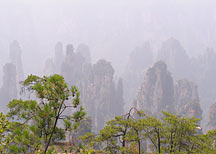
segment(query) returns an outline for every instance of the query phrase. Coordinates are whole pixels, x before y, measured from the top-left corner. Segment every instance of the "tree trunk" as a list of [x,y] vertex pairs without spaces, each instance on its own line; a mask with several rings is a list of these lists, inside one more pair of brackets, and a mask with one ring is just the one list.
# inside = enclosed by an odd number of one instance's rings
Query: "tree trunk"
[[161,149],[160,146],[161,148],[160,141],[160,135],[158,130],[157,134],[158,140],[158,152],[161,153]]
[[44,154],[46,154],[47,151],[50,143],[55,130],[57,123],[57,122],[59,118],[62,106],[63,102],[62,102],[59,108],[58,114],[57,114],[53,128],[52,132],[49,139],[45,149]]
[[139,154],[141,154],[141,144],[139,139],[138,141],[138,150]]

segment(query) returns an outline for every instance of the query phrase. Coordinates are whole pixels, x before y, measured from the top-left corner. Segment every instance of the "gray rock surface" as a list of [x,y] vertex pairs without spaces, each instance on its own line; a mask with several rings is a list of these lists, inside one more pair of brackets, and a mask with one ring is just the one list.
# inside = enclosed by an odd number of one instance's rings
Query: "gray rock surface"
[[141,109],[148,113],[155,114],[157,115],[159,113],[163,110],[170,112],[175,112],[174,103],[174,89],[173,80],[170,73],[167,71],[167,67],[165,63],[161,61],[154,63],[153,67],[149,68],[144,78],[144,81],[139,90],[137,96],[135,100],[135,104],[139,110],[140,109]]
[[17,78],[16,67],[15,65],[11,63],[8,63],[4,65],[3,70],[3,83],[1,88],[0,89],[0,103],[1,105],[0,112],[5,112],[6,114],[7,108],[7,104],[14,99],[16,99],[18,94],[17,93]]

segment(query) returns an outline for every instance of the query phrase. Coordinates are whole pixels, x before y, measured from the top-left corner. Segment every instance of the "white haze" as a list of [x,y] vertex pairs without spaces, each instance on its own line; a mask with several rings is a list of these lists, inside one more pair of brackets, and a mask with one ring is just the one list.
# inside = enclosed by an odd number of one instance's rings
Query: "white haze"
[[117,72],[121,73],[128,59],[129,54],[132,49],[146,41],[150,42],[155,52],[160,46],[161,42],[172,36],[179,40],[190,56],[195,56],[204,52],[207,47],[216,48],[216,0],[0,0],[0,58],[1,68],[4,63],[8,61],[8,47],[10,42],[14,40],[18,40],[21,46],[23,59],[24,70],[26,74],[33,73],[42,74],[44,69],[44,63],[46,59],[54,55],[54,47],[57,41],[61,41],[65,45],[71,42],[75,47],[80,43],[84,43],[90,46],[93,62],[103,57],[112,62]]

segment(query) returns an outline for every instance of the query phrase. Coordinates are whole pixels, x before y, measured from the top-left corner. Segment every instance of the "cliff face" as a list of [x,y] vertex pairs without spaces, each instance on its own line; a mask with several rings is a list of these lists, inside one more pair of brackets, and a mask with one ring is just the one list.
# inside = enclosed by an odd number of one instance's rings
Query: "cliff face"
[[185,79],[181,79],[183,80],[178,80],[175,85],[175,101],[177,106],[182,105],[188,104],[187,103],[187,102],[192,101],[199,101],[199,96],[198,92],[197,85],[194,85],[196,84],[192,82]]
[[216,63],[216,53],[212,50],[214,49],[207,49],[207,51],[203,54],[198,57],[191,60],[192,62],[192,70],[191,68],[192,75],[190,76],[194,77],[192,79],[196,81],[198,85],[199,89],[200,99],[200,103],[204,112],[202,113],[204,114],[203,119],[203,123],[202,121],[203,127],[207,125],[208,118],[208,110],[211,104],[216,98],[216,67],[215,69]]
[[67,82],[71,85],[75,85],[79,88],[81,95],[81,101],[85,107],[88,115],[92,118],[93,129],[97,131],[101,129],[104,125],[106,121],[115,116],[123,113],[123,87],[121,79],[116,86],[116,84],[113,79],[114,75],[114,70],[111,64],[105,60],[100,60],[95,64],[92,65],[90,62],[90,54],[88,49],[86,46],[82,45],[75,51],[72,45],[67,45],[66,49],[66,53],[61,69],[62,74]]
[[[197,83],[200,100],[200,104],[202,108],[204,117],[203,115],[204,120],[202,125],[205,126],[207,125],[207,111],[212,101],[216,100],[216,88],[215,90],[216,84],[216,68],[215,70],[216,62],[216,53],[212,50],[214,49],[207,49],[207,51],[203,54],[195,58],[189,58],[184,49],[178,41],[174,39],[169,39],[162,44],[162,48],[159,50],[158,55],[158,59],[161,59],[165,61],[168,67],[168,68],[172,73],[174,78],[177,79],[186,78]],[[198,101],[194,101],[192,102],[196,102]],[[186,98],[187,100],[187,95]],[[184,98],[183,96],[182,99]]]
[[68,44],[66,47],[66,53],[65,58],[62,64],[61,70],[61,74],[64,76],[66,81],[70,84],[77,85],[77,86],[79,85],[81,80],[82,80],[83,74],[82,69],[85,62],[85,60],[83,56],[78,53],[74,51],[74,49],[72,44]]
[[[70,78],[79,77],[75,79],[74,78],[74,83],[70,82],[73,80],[70,80],[69,84],[76,84],[80,90],[81,94],[81,101],[84,105],[87,111],[88,115],[92,118],[93,128],[93,129],[97,131],[101,129],[104,125],[106,121],[115,116],[123,113],[123,89],[122,85],[121,80],[119,82],[117,87],[113,79],[114,74],[114,70],[110,63],[104,60],[99,60],[96,64],[92,65],[87,63],[82,65],[84,66],[83,67],[77,75],[76,73],[78,72],[74,72],[69,70],[63,70],[65,71],[66,75],[68,75],[66,79]],[[70,72],[67,72],[70,71],[71,74],[66,74]],[[78,75],[82,75],[80,77],[76,76]]]
[[208,121],[207,130],[212,130],[216,129],[216,103],[215,103],[211,105],[209,109],[208,116]]
[[177,114],[188,117],[194,117],[197,119],[203,120],[202,119],[202,110],[200,106],[199,100],[199,96],[197,87],[194,83],[189,81],[185,79],[177,81],[177,82],[175,86],[175,102],[176,110]]
[[[162,43],[162,47],[161,48],[158,52],[158,58],[156,59],[164,61],[167,65],[168,68],[172,73],[175,78],[184,78],[184,77],[188,78],[190,75],[190,60],[185,50],[182,46],[179,41],[173,38],[171,38],[166,41]],[[188,67],[185,67],[186,66]]]
[[199,96],[197,87],[194,83],[189,81],[185,79],[181,80],[178,80],[175,85],[175,101],[176,113],[180,115],[190,117],[194,116],[196,118],[202,119],[202,111],[199,102]]
[[212,49],[208,49],[206,53],[202,55],[198,58],[197,58],[196,62],[195,62],[193,67],[195,68],[195,67],[199,70],[196,74],[200,89],[201,96],[204,97],[209,97],[213,99],[215,99],[216,93],[216,79],[215,81],[216,75],[216,67],[215,69],[216,63],[216,54]]
[[81,54],[82,56],[83,58],[84,56],[85,62],[90,63],[91,63],[91,58],[90,51],[89,47],[85,44],[79,44],[77,48],[77,53]]
[[[191,102],[190,102],[184,106],[185,107],[181,109],[183,109],[181,115],[185,117],[195,117],[197,119],[202,120],[203,117],[202,116],[203,111],[202,110],[200,106],[200,103],[195,101]],[[200,120],[199,125],[201,122]]]
[[211,102],[216,99],[216,88],[215,90],[216,84],[216,67],[215,69],[216,63],[216,53],[212,50],[214,49],[207,49],[207,51],[203,54],[198,57],[190,59],[186,53],[186,52],[178,40],[171,38],[163,43],[161,48],[158,52],[158,60],[162,60],[166,63],[168,68],[176,80],[177,79],[186,78],[188,79],[196,82],[199,88],[198,90],[200,95],[200,98],[202,103]]
[[2,86],[0,90],[0,97],[1,103],[0,101],[1,107],[0,112],[6,112],[7,110],[7,105],[9,102],[10,101],[17,98],[17,79],[16,68],[14,64],[8,63],[4,65],[3,70],[3,82]]
[[148,67],[152,65],[153,61],[152,49],[151,48],[150,44],[146,42],[141,46],[136,47],[131,53],[129,59],[126,69],[122,77],[125,84],[124,85],[124,98],[126,102],[126,108],[130,108],[132,104],[134,97],[136,94],[138,88],[141,84],[143,81],[143,77],[145,72]]
[[148,70],[145,77],[144,76],[144,81],[138,93],[136,98],[135,103],[138,109],[142,109],[147,112],[154,114],[158,114],[161,110],[165,110],[169,112],[174,112],[174,91],[173,80],[170,74],[167,70],[167,67],[165,63],[161,61],[160,61],[156,63],[155,63],[153,67],[149,69]]
[[9,46],[9,56],[10,62],[16,66],[17,77],[17,81],[19,82],[24,80],[24,74],[22,62],[22,58],[21,57],[22,53],[21,48],[18,42],[17,41],[13,41]]
[[164,62],[160,61],[156,63],[155,62],[154,66],[149,69],[148,70],[145,77],[144,76],[144,81],[139,90],[137,94],[137,96],[135,100],[135,104],[139,110],[140,109],[141,109],[148,113],[156,115],[158,115],[162,110],[170,112],[175,113],[182,116],[199,118],[201,121],[202,117],[202,111],[199,102],[199,97],[197,87],[194,83],[189,81],[185,79],[177,81],[175,85],[173,84],[173,80],[170,74],[167,70],[166,64]]
[[55,54],[53,64],[54,69],[53,70],[55,74],[60,74],[61,72],[61,66],[64,60],[63,45],[61,42],[58,42],[55,47]]
[[54,52],[55,50],[54,57],[55,58],[49,58],[45,61],[44,74],[48,76],[52,75],[53,74],[61,74],[61,70],[62,64],[64,60],[63,44],[60,42],[59,42],[55,45]]
[[[94,100],[94,105],[93,103],[94,109],[89,113],[93,115],[93,123],[95,123],[96,127],[98,130],[102,128],[107,120],[114,116],[113,113],[112,109],[116,107],[115,104],[115,85],[113,81],[114,70],[109,62],[108,62],[104,60],[100,60],[95,64],[93,66],[93,81],[92,85],[93,87],[92,89],[94,93],[92,100]],[[88,104],[85,106],[88,107]]]
[[124,100],[123,96],[124,92],[123,88],[124,90],[123,82],[122,78],[120,78],[117,83],[115,95],[115,104],[112,104],[113,107],[112,108],[114,116],[116,116],[120,114],[123,114],[124,112],[124,108],[122,107],[126,104],[124,104]]
[[54,74],[55,70],[55,66],[53,61],[54,60],[50,58],[45,61],[45,66],[44,73],[46,76],[50,76],[50,75]]

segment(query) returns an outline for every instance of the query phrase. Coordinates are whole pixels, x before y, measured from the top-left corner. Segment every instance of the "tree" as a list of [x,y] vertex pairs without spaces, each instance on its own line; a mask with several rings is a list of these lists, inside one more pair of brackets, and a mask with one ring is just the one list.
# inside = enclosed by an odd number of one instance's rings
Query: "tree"
[[26,124],[21,124],[17,122],[12,122],[11,124],[11,128],[9,132],[11,132],[11,138],[12,140],[9,146],[8,144],[7,147],[9,153],[18,154],[37,154],[39,153],[37,152],[42,150],[42,139],[38,136],[36,134],[36,130],[34,126],[29,126]]
[[191,146],[193,146],[194,139],[198,139],[198,131],[197,129],[199,120],[197,119],[192,118],[180,117],[176,116],[176,115],[165,112],[163,112],[163,116],[164,116],[163,120],[165,124],[166,145],[168,145],[169,146],[165,146],[165,152],[174,153],[186,152],[189,153],[193,151],[193,149],[191,149]]
[[133,154],[132,153],[128,147],[130,146],[128,145],[134,146],[133,142],[134,143],[138,143],[138,148],[140,153],[141,152],[140,147],[140,141],[138,131],[135,130],[135,127],[131,127],[134,125],[135,116],[137,115],[141,117],[142,116],[143,116],[142,112],[139,111],[134,108],[131,108],[129,112],[123,116],[116,116],[114,119],[107,122],[105,127],[101,130],[100,131],[99,135],[95,138],[94,142],[100,143],[104,143],[102,144],[104,151],[112,153],[117,153],[121,152],[123,154],[129,153]]
[[156,117],[146,115],[144,118],[138,119],[136,120],[134,124],[136,129],[139,133],[143,140],[150,143],[150,148],[151,146],[152,151],[160,153],[162,152],[162,148],[164,141],[164,125],[160,119],[154,118]]
[[[70,119],[74,125],[80,121],[84,118],[85,114],[83,107],[79,107],[80,103],[79,98],[80,94],[78,90],[75,86],[69,87],[62,76],[56,74],[48,77],[39,77],[34,75],[30,75],[23,83],[23,91],[25,92],[26,90],[36,98],[35,100],[27,100],[25,101],[21,99],[12,101],[8,104],[9,110],[8,116],[19,121],[17,123],[18,128],[23,128],[20,135],[26,135],[35,136],[35,138],[41,139],[41,143],[45,144],[44,154],[47,152],[50,143],[54,143],[59,140],[65,139],[65,130],[59,126],[57,124],[60,119]],[[66,115],[63,115],[68,108],[73,108],[74,110],[73,114],[70,113]]]
[[199,125],[199,119],[191,118],[180,117],[170,113],[162,112],[162,115],[158,118],[153,116],[147,115],[140,111],[138,111],[133,107],[126,115],[122,116],[118,116],[111,120],[107,122],[106,126],[102,129],[98,135],[89,134],[85,136],[85,139],[90,139],[91,143],[100,143],[102,150],[103,148],[106,152],[115,153],[120,153],[124,154],[129,153],[138,153],[140,154],[147,150],[142,148],[142,146],[146,148],[145,143],[150,147],[152,153],[171,154],[187,154],[191,153],[202,154],[208,153],[211,154],[215,153],[216,149],[216,130],[203,134],[201,133]]
[[1,112],[0,115],[0,152],[1,154],[6,152],[6,147],[10,142],[11,141],[10,136],[11,138],[10,134],[7,133],[10,127],[10,123],[7,119],[5,115]]
[[[79,120],[74,123],[73,124],[74,120],[75,119],[79,118],[80,117],[84,117],[86,113],[85,114],[84,109],[82,106],[79,111],[75,113],[73,117],[68,117],[64,120],[64,124],[65,130],[69,133],[68,136],[69,141],[70,145],[76,146],[75,141],[76,140],[78,140],[77,135],[80,135],[81,136],[88,132],[87,131],[83,134],[82,135],[78,133],[80,132],[84,129],[83,126],[83,125],[87,124],[91,125],[88,122],[89,119],[88,118],[84,119],[83,118]],[[89,129],[91,129],[91,126],[89,126]],[[75,118],[76,116],[77,118]]]

